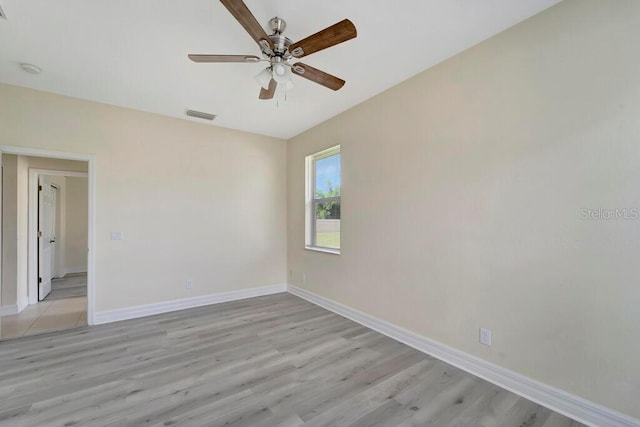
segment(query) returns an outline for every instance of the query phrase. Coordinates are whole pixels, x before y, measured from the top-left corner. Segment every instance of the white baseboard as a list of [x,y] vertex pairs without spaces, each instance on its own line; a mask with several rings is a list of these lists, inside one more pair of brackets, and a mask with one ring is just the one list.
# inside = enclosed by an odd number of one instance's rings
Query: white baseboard
[[73,266],[69,267],[64,267],[60,269],[59,274],[60,272],[60,277],[64,277],[68,274],[79,273],[86,273],[87,271],[87,266]]
[[279,293],[287,292],[287,284],[280,284],[227,292],[207,295],[157,303],[98,312],[94,313],[94,324],[101,324],[130,319],[153,315],[174,311],[221,303],[255,297]]
[[19,313],[23,311],[29,304],[29,301],[27,296],[26,295],[20,299],[22,300],[18,302],[17,307],[17,313]]
[[542,383],[525,376],[483,360],[469,354],[442,344],[370,315],[298,287],[288,284],[288,292],[354,321],[430,355],[546,407],[590,426],[625,427],[640,427],[640,420],[631,417],[556,388]]
[[23,299],[17,304],[4,305],[0,306],[0,317],[14,315],[16,315],[23,311],[28,305],[28,300]]
[[11,305],[4,305],[0,306],[0,317],[6,316],[15,315],[19,313],[18,306],[17,304],[13,304]]

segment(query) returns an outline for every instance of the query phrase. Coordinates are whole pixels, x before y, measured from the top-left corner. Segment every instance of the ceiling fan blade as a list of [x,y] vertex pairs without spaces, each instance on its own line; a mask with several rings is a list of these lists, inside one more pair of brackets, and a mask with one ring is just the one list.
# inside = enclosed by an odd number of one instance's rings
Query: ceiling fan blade
[[273,42],[272,42],[262,26],[258,22],[246,5],[242,0],[220,0],[221,2],[244,28],[255,41],[259,44],[264,40],[270,49],[274,48]]
[[327,73],[302,63],[296,63],[291,67],[292,72],[298,75],[335,91],[343,87],[345,81]]
[[353,23],[350,20],[346,19],[289,46],[289,50],[294,57],[300,58],[349,40],[357,36],[357,32]]
[[277,85],[277,82],[273,79],[271,79],[269,83],[268,89],[261,88],[260,94],[259,95],[259,99],[268,100],[268,99],[272,99],[275,93]]
[[192,61],[200,63],[235,63],[239,62],[242,63],[246,62],[250,63],[259,62],[260,60],[259,56],[249,55],[219,55],[197,54],[189,54],[188,56]]

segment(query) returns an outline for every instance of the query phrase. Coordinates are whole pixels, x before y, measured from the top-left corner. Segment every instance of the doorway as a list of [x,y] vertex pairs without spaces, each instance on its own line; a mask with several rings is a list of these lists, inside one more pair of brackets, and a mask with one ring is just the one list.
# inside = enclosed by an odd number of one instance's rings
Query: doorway
[[[74,296],[87,296],[88,246],[88,181],[86,172],[29,168],[29,197],[33,202],[29,210],[29,231],[31,264],[36,268],[29,268],[29,304],[35,304],[39,301],[58,299]],[[83,168],[75,163],[76,169]]]
[[[47,152],[11,147],[0,147],[2,165],[2,247],[3,251],[0,290],[0,339],[53,331],[92,324],[93,300],[93,184],[93,156]],[[11,226],[14,217],[16,226]],[[33,154],[47,154],[38,157]]]

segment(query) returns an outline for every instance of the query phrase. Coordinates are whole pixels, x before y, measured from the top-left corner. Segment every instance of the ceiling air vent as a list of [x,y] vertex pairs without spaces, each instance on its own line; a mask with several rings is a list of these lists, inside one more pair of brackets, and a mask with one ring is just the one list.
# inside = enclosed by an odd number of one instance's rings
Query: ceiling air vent
[[2,7],[1,3],[0,6],[0,18],[7,19],[6,15],[3,10]]
[[187,110],[186,113],[187,117],[188,116],[211,121],[215,119],[216,116],[212,114],[193,110]]

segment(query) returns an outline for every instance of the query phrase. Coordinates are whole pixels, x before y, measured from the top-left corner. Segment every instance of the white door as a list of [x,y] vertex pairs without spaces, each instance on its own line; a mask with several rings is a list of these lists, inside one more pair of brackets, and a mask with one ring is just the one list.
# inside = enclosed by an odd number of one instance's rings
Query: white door
[[51,187],[53,204],[52,219],[52,234],[53,236],[51,246],[51,278],[54,279],[59,277],[58,266],[58,260],[59,254],[58,249],[60,233],[60,227],[58,223],[58,205],[59,188],[53,184]]
[[39,176],[39,183],[38,206],[39,210],[38,219],[38,237],[39,271],[38,298],[40,302],[50,293],[51,289],[53,254],[56,239],[55,234],[55,220],[57,191],[51,184],[47,176]]

